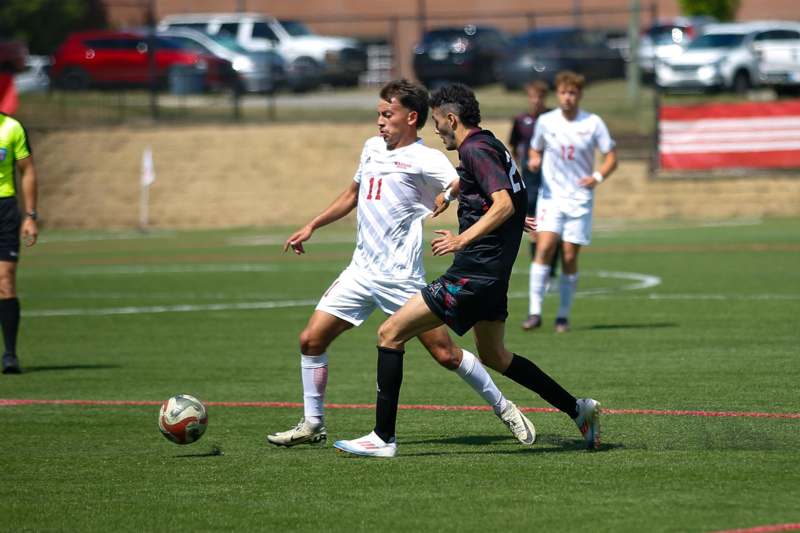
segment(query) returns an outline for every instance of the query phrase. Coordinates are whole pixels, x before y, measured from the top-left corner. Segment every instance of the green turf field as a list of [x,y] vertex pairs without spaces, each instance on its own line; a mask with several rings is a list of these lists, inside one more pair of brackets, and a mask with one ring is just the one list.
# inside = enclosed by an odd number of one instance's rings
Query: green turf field
[[[597,452],[583,451],[579,431],[560,413],[530,413],[540,435],[533,448],[519,446],[490,412],[402,410],[398,422],[399,456],[388,460],[342,457],[330,447],[281,449],[265,444],[266,433],[291,427],[302,414],[297,408],[211,406],[209,430],[199,443],[179,448],[158,434],[156,405],[0,405],[0,530],[5,531],[515,531],[704,532],[800,522],[800,350],[800,220],[598,225],[593,246],[584,252],[571,334],[557,335],[551,332],[557,297],[546,299],[546,328],[525,334],[518,327],[527,310],[527,250],[523,248],[512,283],[507,345],[531,358],[578,396],[592,395],[610,410],[640,409],[792,414],[795,418],[607,413],[603,419],[603,448]],[[24,253],[19,282],[24,314],[20,342],[22,376],[0,376],[0,399],[159,401],[177,393],[190,393],[210,402],[301,402],[297,336],[320,294],[348,262],[352,249],[352,224],[344,222],[318,232],[302,258],[280,252],[287,230],[253,229],[207,232],[102,233],[46,232],[40,244]],[[332,348],[327,403],[372,404],[375,396],[375,331],[382,317],[374,316],[365,325],[344,335]],[[481,405],[481,401],[457,376],[440,368],[413,342],[406,355],[402,404]],[[328,414],[329,440],[358,437],[372,429],[372,409],[331,409]],[[495,373],[498,386],[521,407],[545,407],[544,401]],[[441,272],[451,260],[429,260],[429,275]],[[223,455],[210,455],[213,446],[221,447]],[[469,335],[460,342],[473,348]]]

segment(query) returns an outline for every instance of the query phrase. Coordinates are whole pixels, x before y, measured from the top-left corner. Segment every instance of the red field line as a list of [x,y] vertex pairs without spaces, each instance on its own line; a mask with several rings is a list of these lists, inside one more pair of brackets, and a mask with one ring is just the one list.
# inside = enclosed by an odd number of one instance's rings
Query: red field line
[[767,533],[787,531],[800,530],[800,523],[788,523],[786,524],[781,524],[761,526],[751,527],[753,528],[736,529],[720,531],[714,533]]
[[[800,413],[777,413],[722,411],[688,410],[625,409],[603,409],[603,414],[620,414],[676,416],[763,418],[800,419]],[[107,405],[130,406],[155,406],[162,405],[162,401],[101,400],[18,399],[0,399],[0,407],[7,406],[40,405],[85,405],[98,406]],[[447,411],[490,411],[490,406],[407,404],[398,406],[402,410]],[[211,406],[234,407],[279,408],[302,408],[304,404],[297,402],[213,402],[205,402]],[[327,409],[374,409],[374,404],[325,404]],[[553,408],[531,407],[520,407],[523,412],[558,412]]]

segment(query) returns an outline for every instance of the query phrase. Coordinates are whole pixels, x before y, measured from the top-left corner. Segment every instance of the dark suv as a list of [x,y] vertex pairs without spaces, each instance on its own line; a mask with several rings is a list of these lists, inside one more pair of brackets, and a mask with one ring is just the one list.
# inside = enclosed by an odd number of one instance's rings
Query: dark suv
[[482,85],[496,82],[496,62],[509,42],[508,36],[494,27],[469,25],[463,27],[445,27],[432,30],[425,33],[420,43],[415,46],[413,64],[416,77],[427,86],[437,85],[448,82],[460,82],[470,85]]
[[539,79],[552,85],[557,73],[562,70],[569,70],[585,75],[588,81],[624,77],[625,71],[625,61],[619,49],[612,48],[609,44],[609,32],[601,30],[591,30],[569,27],[553,27],[532,30],[515,38],[500,64],[499,73],[502,82],[508,90],[518,90],[528,82]]

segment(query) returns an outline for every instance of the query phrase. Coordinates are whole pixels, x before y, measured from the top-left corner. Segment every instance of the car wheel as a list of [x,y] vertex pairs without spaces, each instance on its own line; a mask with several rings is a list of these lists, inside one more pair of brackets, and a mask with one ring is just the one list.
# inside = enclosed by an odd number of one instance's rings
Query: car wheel
[[91,81],[88,73],[84,70],[78,67],[72,67],[65,70],[62,74],[59,79],[58,85],[65,90],[83,90],[89,87]]
[[298,57],[292,64],[290,68],[288,84],[292,92],[301,93],[315,89],[321,84],[321,69],[319,65],[313,58],[307,57]]
[[734,91],[738,94],[744,94],[751,88],[751,84],[749,75],[744,71],[738,71],[734,77],[732,87]]

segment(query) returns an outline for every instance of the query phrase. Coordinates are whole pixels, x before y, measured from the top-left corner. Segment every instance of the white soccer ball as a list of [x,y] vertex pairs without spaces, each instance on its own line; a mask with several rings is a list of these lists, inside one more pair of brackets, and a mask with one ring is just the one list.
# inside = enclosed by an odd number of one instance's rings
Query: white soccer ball
[[161,432],[168,440],[178,444],[189,444],[198,440],[204,433],[207,427],[208,421],[207,409],[203,402],[190,395],[182,394],[171,397],[161,405],[158,425]]

